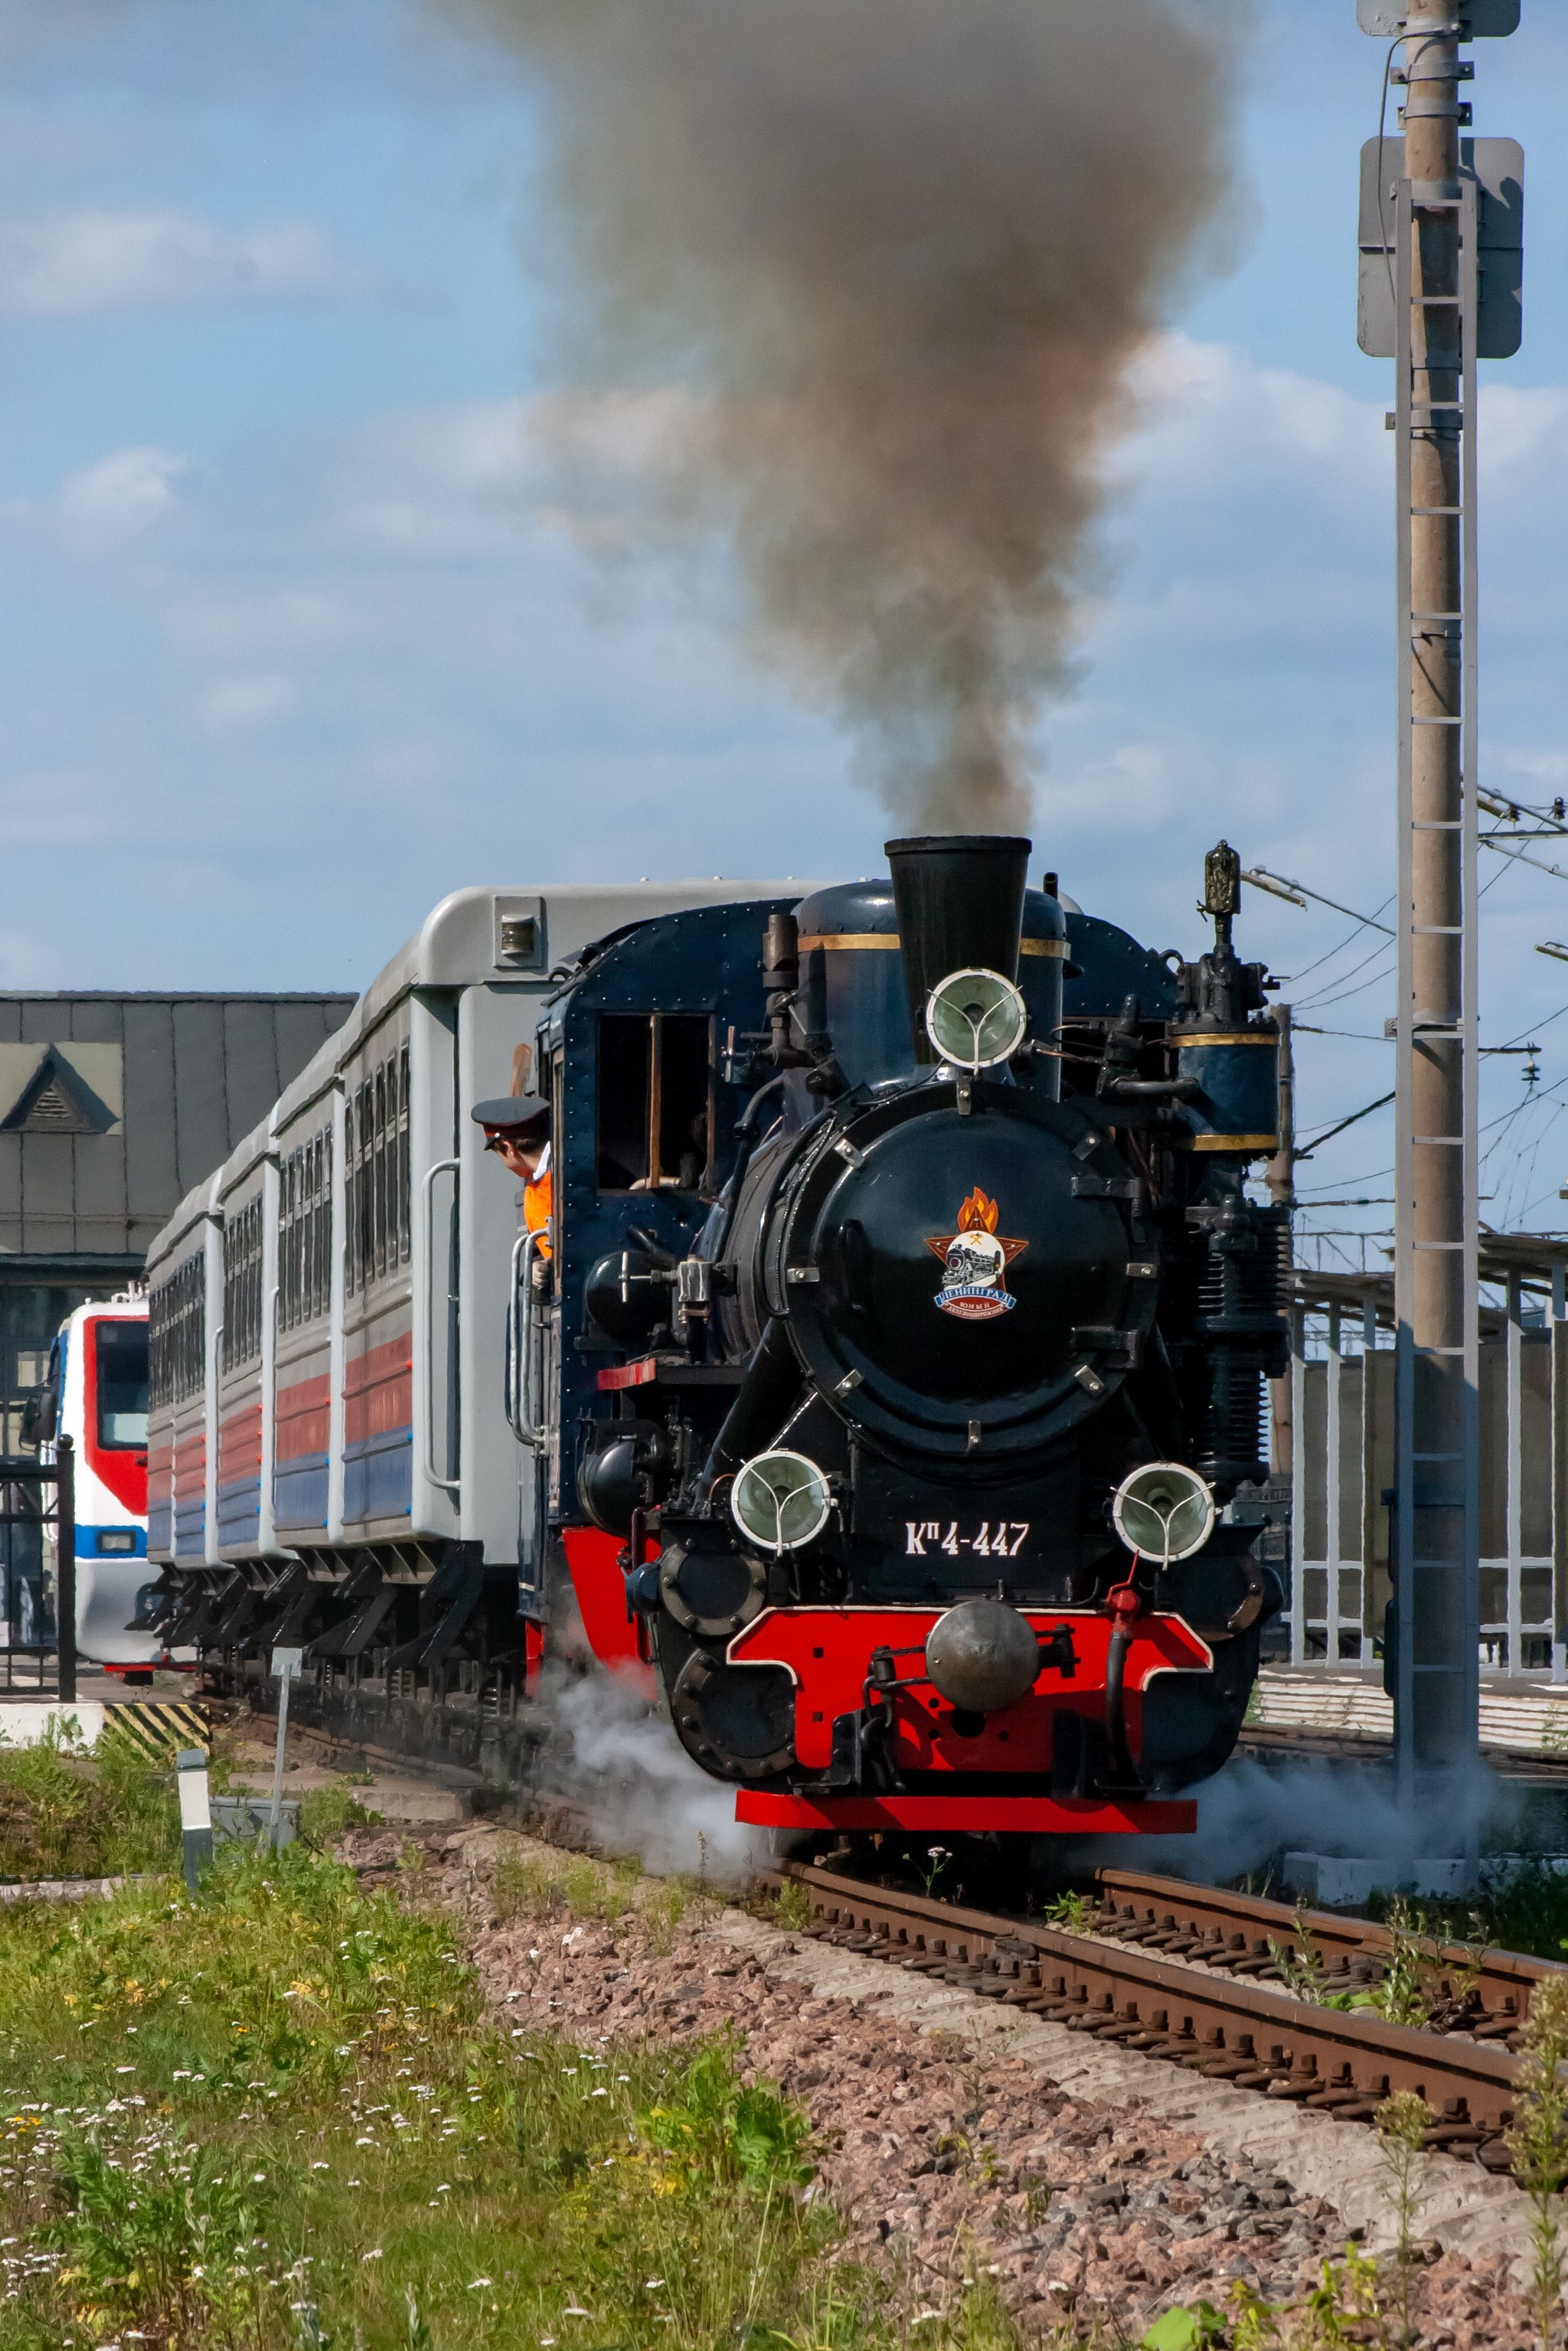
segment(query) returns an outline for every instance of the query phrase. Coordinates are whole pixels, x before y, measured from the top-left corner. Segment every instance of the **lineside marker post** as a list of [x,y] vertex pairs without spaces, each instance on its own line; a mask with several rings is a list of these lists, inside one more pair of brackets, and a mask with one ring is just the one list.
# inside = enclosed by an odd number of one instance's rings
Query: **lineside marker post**
[[282,1789],[285,1763],[290,1683],[299,1672],[303,1662],[303,1647],[276,1646],[271,1652],[271,1673],[278,1684],[277,1726],[268,1841],[276,1852],[280,1839]]
[[190,1894],[197,1893],[201,1872],[212,1861],[214,1847],[211,1816],[207,1754],[200,1750],[182,1750],[176,1753],[177,1778],[183,1839],[183,1854],[185,1882]]

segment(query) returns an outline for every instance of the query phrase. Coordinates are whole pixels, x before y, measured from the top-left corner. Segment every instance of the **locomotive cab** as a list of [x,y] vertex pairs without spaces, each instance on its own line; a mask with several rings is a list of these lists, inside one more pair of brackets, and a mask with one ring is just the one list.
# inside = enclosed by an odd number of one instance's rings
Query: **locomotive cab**
[[[737,1784],[739,1817],[775,1826],[890,1830],[1182,1828],[1194,1815],[1174,1792],[1217,1768],[1235,1743],[1278,1585],[1250,1552],[1255,1531],[1216,1522],[1239,1481],[1261,1475],[1263,1382],[1284,1368],[1281,1218],[1246,1196],[1249,1160],[1273,1146],[1275,1046],[1260,967],[1240,964],[1230,943],[1240,861],[1222,843],[1205,872],[1215,947],[1193,964],[1165,957],[1026,887],[1027,841],[966,835],[889,842],[890,881],[820,890],[796,906],[706,910],[709,955],[666,968],[663,1020],[706,1021],[709,1053],[673,1060],[682,1130],[633,1201],[587,1175],[588,1138],[628,1124],[615,1063],[637,969],[674,942],[632,937],[570,980],[546,1043],[558,1075],[564,1193],[557,1319],[562,1406],[552,1501],[589,1631],[623,1617],[685,1747],[706,1771]],[[631,1123],[650,1172],[658,1155],[664,1071],[657,1019]],[[598,1036],[596,1097],[584,1065]]]

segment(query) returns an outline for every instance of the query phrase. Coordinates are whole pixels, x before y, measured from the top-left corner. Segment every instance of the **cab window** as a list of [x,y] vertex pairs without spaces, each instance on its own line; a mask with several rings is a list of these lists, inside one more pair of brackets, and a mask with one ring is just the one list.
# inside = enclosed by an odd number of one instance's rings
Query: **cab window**
[[620,1192],[670,1188],[703,1193],[708,1189],[713,1156],[713,1022],[707,1015],[604,1015],[599,1021],[597,1180],[601,1191]]
[[149,1365],[148,1324],[141,1320],[99,1321],[96,1325],[98,1444],[104,1449],[144,1449],[147,1446]]

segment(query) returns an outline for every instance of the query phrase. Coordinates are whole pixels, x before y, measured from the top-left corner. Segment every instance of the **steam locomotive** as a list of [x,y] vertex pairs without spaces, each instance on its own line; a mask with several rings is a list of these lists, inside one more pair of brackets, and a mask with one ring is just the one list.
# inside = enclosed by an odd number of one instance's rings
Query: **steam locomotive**
[[[1214,1771],[1232,1748],[1256,1671],[1260,1630],[1281,1597],[1248,1528],[1217,1525],[1218,1506],[1264,1470],[1263,1382],[1285,1369],[1281,1217],[1245,1194],[1249,1157],[1275,1147],[1277,1031],[1266,1014],[1262,967],[1240,963],[1231,943],[1239,861],[1221,843],[1206,873],[1216,946],[1193,965],[1119,945],[1130,981],[1113,1014],[1065,1008],[1064,990],[1109,944],[1081,922],[1087,963],[1073,962],[1061,900],[1025,889],[1028,841],[983,836],[890,841],[891,882],[828,889],[768,915],[761,938],[765,1023],[751,1038],[727,1032],[727,1069],[749,1090],[727,1182],[692,1243],[641,1222],[583,1269],[578,1347],[621,1352],[575,1402],[579,1515],[620,1546],[630,1608],[681,1740],[706,1771],[738,1784],[738,1817],[777,1828],[1050,1830],[1190,1825],[1169,1792]],[[569,1082],[580,996],[601,999],[611,972],[589,973],[565,996],[545,1045]]]
[[[1196,1815],[1177,1792],[1216,1769],[1235,1743],[1279,1586],[1224,1505],[1265,1468],[1264,1383],[1285,1367],[1281,1218],[1247,1196],[1249,1163],[1275,1147],[1277,1040],[1260,967],[1234,952],[1240,862],[1222,842],[1205,867],[1215,945],[1195,961],[1157,954],[1027,879],[1028,841],[964,835],[890,842],[890,879],[832,886],[716,884],[609,893],[465,892],[444,903],[251,1138],[183,1206],[151,1252],[150,1555],[162,1566],[161,1627],[231,1686],[264,1679],[273,1643],[306,1649],[299,1708],[351,1733],[508,1769],[539,1710],[549,1654],[594,1658],[656,1698],[701,1769],[735,1785],[740,1819],[785,1830],[915,1833],[1184,1829]],[[518,1232],[513,1196],[465,1112],[526,1068],[551,1105],[553,1211],[547,1233]]]

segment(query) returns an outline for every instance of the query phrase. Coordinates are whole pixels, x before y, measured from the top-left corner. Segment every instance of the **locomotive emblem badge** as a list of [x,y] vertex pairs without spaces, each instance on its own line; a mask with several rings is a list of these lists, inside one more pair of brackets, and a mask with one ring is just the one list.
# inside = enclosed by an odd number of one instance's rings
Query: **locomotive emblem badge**
[[927,1246],[943,1263],[943,1279],[935,1301],[939,1310],[965,1320],[994,1320],[1013,1310],[1017,1301],[1006,1286],[1007,1266],[1028,1248],[1028,1242],[998,1236],[999,1206],[977,1186],[959,1208],[956,1233],[927,1238]]

